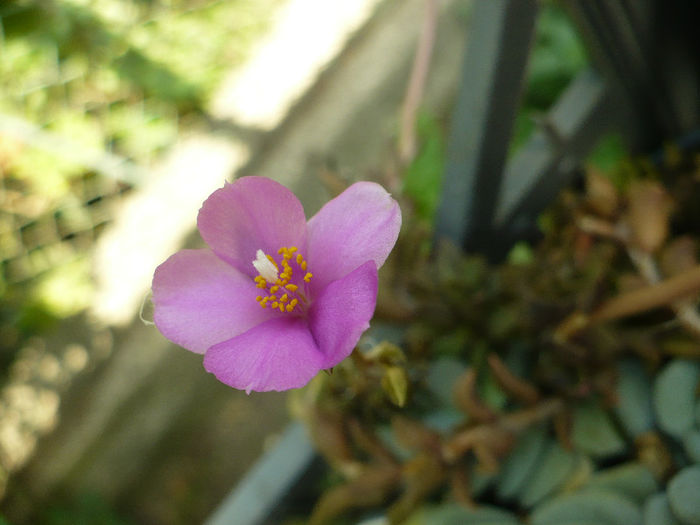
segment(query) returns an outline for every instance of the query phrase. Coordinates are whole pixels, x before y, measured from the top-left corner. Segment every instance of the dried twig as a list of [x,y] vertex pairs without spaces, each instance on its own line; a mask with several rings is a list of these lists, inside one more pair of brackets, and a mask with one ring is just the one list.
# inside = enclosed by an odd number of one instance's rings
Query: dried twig
[[556,331],[555,338],[565,340],[574,333],[595,322],[610,320],[645,311],[661,306],[670,306],[683,326],[696,336],[700,336],[700,317],[694,304],[688,299],[700,291],[700,265],[664,280],[651,253],[638,248],[632,242],[629,230],[622,223],[615,224],[590,216],[583,216],[578,221],[579,228],[588,233],[614,239],[624,244],[630,258],[641,275],[651,286],[623,294],[605,303],[589,316],[578,312],[566,319]]
[[622,294],[604,303],[589,316],[588,322],[593,323],[611,320],[647,311],[657,307],[671,305],[677,301],[683,300],[700,292],[700,264],[692,269],[647,287]]
[[476,390],[476,385],[477,375],[474,369],[469,369],[456,380],[454,388],[454,400],[458,408],[474,420],[481,422],[495,420],[496,414],[491,408],[484,404],[478,396]]
[[490,368],[495,378],[504,390],[520,401],[526,404],[533,404],[539,401],[540,397],[539,393],[533,384],[514,375],[496,354],[490,354],[487,359]]
[[[630,258],[636,266],[641,275],[651,284],[656,284],[662,282],[662,277],[655,260],[649,253],[628,246],[628,251]],[[686,298],[672,302],[671,306],[681,324],[696,336],[700,336],[700,317],[694,303]],[[688,295],[692,296],[694,294],[690,293]]]
[[499,445],[496,448],[535,423],[549,419],[563,410],[565,405],[560,399],[553,398],[547,399],[532,407],[504,415],[493,422],[478,425],[459,432],[448,440],[442,447],[443,458],[449,464],[459,460],[466,452],[484,444]]
[[423,24],[407,90],[403,103],[401,115],[401,125],[398,148],[399,160],[403,166],[407,165],[414,159],[416,147],[416,115],[422,99],[430,64],[435,38],[438,10],[437,0],[425,0],[425,14],[423,18]]

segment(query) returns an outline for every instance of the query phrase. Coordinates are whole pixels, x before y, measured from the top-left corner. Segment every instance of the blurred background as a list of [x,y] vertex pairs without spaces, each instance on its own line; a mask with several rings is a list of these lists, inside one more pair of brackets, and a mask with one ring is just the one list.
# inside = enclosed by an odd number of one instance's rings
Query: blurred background
[[[201,358],[169,344],[148,322],[148,290],[154,268],[179,247],[202,245],[194,229],[197,210],[209,193],[239,174],[265,175],[284,183],[299,195],[310,217],[344,182],[371,178],[412,196],[417,216],[432,223],[438,205],[453,104],[461,84],[464,47],[470,36],[471,0],[369,0],[334,2],[325,0],[5,0],[0,3],[0,487],[0,510],[7,523],[184,524],[202,522],[265,450],[271,448],[288,421],[285,394],[246,395],[222,386],[201,368]],[[567,14],[556,3],[542,2],[510,152],[522,146],[541,127],[542,116],[589,61],[582,42]],[[416,144],[405,167],[395,156],[414,59],[432,26],[434,41],[427,74],[409,122]],[[604,170],[616,164],[625,153],[621,137],[613,132],[597,140],[589,161]]]
[[[171,345],[138,318],[155,266],[184,244],[199,245],[194,229],[197,210],[209,193],[240,173],[272,176],[299,192],[310,215],[330,196],[317,175],[333,164],[348,178],[364,178],[390,144],[423,16],[423,2],[276,0],[39,0],[11,0],[0,3],[0,356],[3,386],[0,398],[0,508],[10,523],[190,523],[203,521],[288,422],[284,394],[248,396],[221,386],[203,371],[200,358]],[[432,90],[433,104],[443,108],[456,79],[468,8],[455,2],[443,5],[446,28],[445,74]]]

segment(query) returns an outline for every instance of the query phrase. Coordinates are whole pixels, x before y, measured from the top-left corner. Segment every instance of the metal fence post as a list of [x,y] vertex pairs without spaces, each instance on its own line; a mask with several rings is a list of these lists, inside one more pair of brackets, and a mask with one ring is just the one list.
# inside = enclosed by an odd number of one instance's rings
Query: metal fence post
[[447,162],[436,226],[436,237],[446,237],[470,251],[484,251],[490,240],[492,225],[513,125],[524,80],[524,75],[533,37],[538,6],[536,0],[476,0],[472,16],[470,37],[464,60],[462,80],[454,113],[447,154]]

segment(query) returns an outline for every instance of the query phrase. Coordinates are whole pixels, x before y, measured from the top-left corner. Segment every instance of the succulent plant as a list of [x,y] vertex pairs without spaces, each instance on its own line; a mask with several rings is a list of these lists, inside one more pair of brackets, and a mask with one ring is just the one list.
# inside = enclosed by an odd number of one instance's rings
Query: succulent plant
[[388,293],[378,301],[378,315],[392,319],[368,334],[365,347],[296,397],[294,407],[307,422],[320,449],[344,480],[328,488],[317,504],[311,524],[331,523],[360,509],[371,509],[383,517],[381,523],[434,524],[473,524],[590,525],[700,523],[700,324],[694,301],[700,290],[700,268],[696,260],[697,223],[692,219],[700,185],[691,175],[695,161],[690,158],[671,169],[645,178],[636,164],[634,181],[617,186],[601,174],[588,172],[585,192],[567,191],[545,215],[546,236],[537,248],[521,247],[519,256],[501,265],[490,266],[478,257],[462,255],[455,247],[439,246],[431,259],[423,254],[427,234],[409,226],[389,265]]

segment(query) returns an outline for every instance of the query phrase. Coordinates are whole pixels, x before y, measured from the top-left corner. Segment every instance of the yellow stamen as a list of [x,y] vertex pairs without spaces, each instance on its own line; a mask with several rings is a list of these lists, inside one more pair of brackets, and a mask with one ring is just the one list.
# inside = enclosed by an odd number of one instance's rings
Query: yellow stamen
[[[264,308],[269,306],[282,312],[293,312],[300,303],[306,304],[307,300],[299,289],[299,284],[289,284],[295,271],[290,264],[293,259],[297,266],[304,274],[303,281],[308,283],[314,275],[307,271],[307,262],[296,246],[289,247],[280,247],[277,253],[282,256],[277,260],[259,249],[254,265],[260,274],[254,278],[257,287],[263,289],[268,293],[267,297],[257,296],[256,301]],[[281,291],[281,298],[274,294]]]

